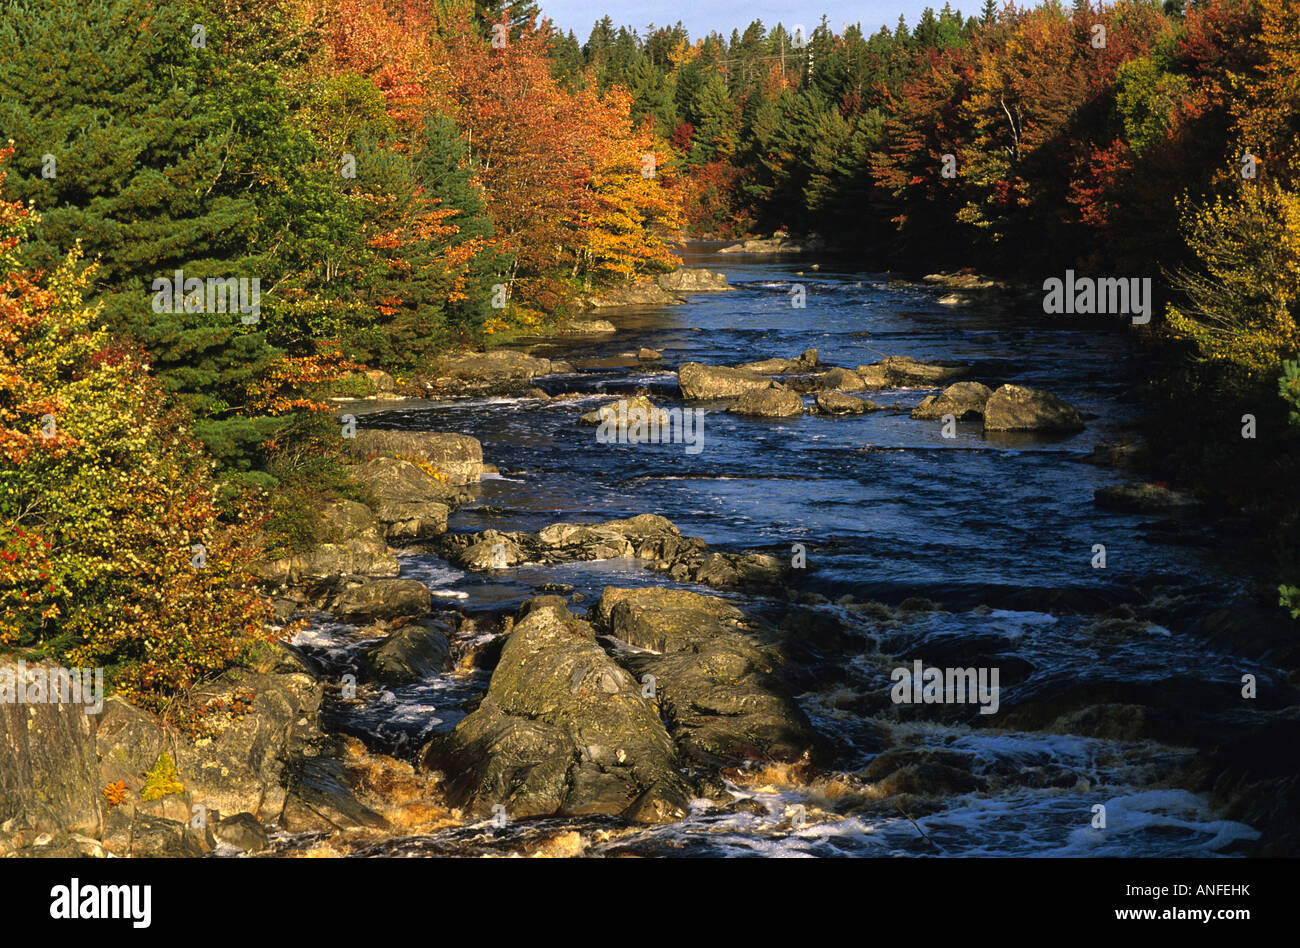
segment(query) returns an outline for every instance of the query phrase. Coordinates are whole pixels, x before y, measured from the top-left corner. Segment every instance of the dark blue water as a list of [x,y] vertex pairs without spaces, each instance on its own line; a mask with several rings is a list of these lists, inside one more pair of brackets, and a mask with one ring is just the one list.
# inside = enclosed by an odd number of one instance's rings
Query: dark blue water
[[[769,773],[735,785],[735,794],[758,801],[768,814],[719,812],[702,801],[690,821],[592,838],[590,852],[637,851],[685,854],[1213,854],[1254,833],[1248,826],[1219,821],[1203,799],[1166,785],[1169,774],[1196,754],[1191,748],[957,723],[877,707],[896,656],[921,657],[965,641],[993,642],[1023,673],[1004,693],[1083,681],[1109,682],[1134,704],[1143,704],[1171,678],[1190,678],[1213,694],[1230,694],[1245,663],[1167,625],[1143,621],[1120,635],[1096,614],[1117,603],[1180,595],[1208,605],[1231,601],[1239,582],[1217,560],[1207,531],[1195,523],[1101,510],[1092,492],[1130,476],[1083,460],[1100,443],[1117,441],[1143,416],[1142,372],[1119,327],[1054,316],[1002,301],[950,306],[937,302],[948,290],[797,260],[696,254],[685,262],[725,272],[735,292],[694,296],[687,305],[598,314],[620,327],[616,335],[548,345],[537,353],[574,362],[576,373],[537,380],[557,400],[487,399],[406,402],[365,415],[365,425],[463,432],[477,437],[502,476],[484,481],[480,499],[452,515],[451,530],[534,530],[559,520],[591,522],[657,512],[719,551],[759,550],[788,557],[795,542],[807,547],[809,602],[854,629],[862,644],[823,685],[814,681],[798,699],[820,729],[839,740],[832,776],[813,787]],[[816,347],[823,362],[851,367],[894,354],[964,363],[988,386],[1009,382],[1049,390],[1086,413],[1087,430],[1069,437],[985,436],[977,423],[960,423],[956,439],[942,438],[940,422],[913,420],[908,413],[933,387],[861,393],[885,408],[859,416],[758,420],[712,410],[704,417],[704,450],[692,455],[679,444],[601,444],[576,418],[613,394],[644,390],[662,407],[681,406],[674,371],[682,361],[728,364],[795,355]],[[429,553],[411,551],[402,574],[423,579],[447,602],[471,613],[510,608],[546,583],[568,583],[592,602],[604,585],[668,584],[638,562],[617,561],[519,568],[469,576]],[[410,746],[463,718],[460,702],[487,682],[481,674],[448,676],[375,698],[352,727]],[[879,754],[882,729],[894,748],[942,750],[982,781],[980,790],[919,801],[891,801],[858,772]],[[912,596],[933,601],[940,609],[874,618],[852,604],[872,599],[892,608]],[[404,840],[396,851],[458,846],[476,831],[468,827],[439,840]],[[310,635],[347,653],[357,641],[336,626],[322,626]],[[647,365],[619,356],[645,346],[663,351],[663,363]],[[1107,806],[1107,829],[1091,827],[1093,805]],[[793,284],[806,287],[806,308],[791,307]],[[791,826],[790,807],[805,805],[807,825]],[[1106,567],[1093,568],[1095,544],[1106,546]]]

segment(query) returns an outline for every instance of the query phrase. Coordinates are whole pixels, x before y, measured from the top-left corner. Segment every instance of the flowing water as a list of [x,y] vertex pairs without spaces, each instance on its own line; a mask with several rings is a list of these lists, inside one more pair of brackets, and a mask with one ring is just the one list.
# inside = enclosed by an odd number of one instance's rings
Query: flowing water
[[[1200,701],[1231,715],[1243,670],[1269,678],[1276,672],[1216,650],[1186,627],[1206,609],[1232,603],[1241,587],[1198,522],[1108,511],[1093,504],[1093,490],[1131,476],[1084,460],[1097,444],[1117,440],[1142,417],[1141,368],[1117,327],[996,304],[941,305],[945,290],[800,259],[720,256],[695,247],[685,263],[724,271],[735,292],[693,296],[687,305],[619,311],[617,335],[549,345],[537,353],[574,362],[578,372],[536,381],[551,394],[580,393],[583,398],[549,401],[495,398],[379,403],[364,425],[470,433],[501,473],[484,481],[479,499],[452,514],[450,530],[535,530],[559,520],[592,522],[656,512],[718,551],[760,550],[789,558],[794,543],[807,547],[809,572],[800,589],[826,597],[815,608],[849,626],[853,645],[836,657],[832,674],[795,676],[799,702],[819,730],[833,739],[838,792],[872,800],[871,782],[860,774],[883,750],[924,752],[967,778],[903,807],[886,800],[836,807],[831,790],[775,781],[733,786],[744,808],[720,808],[701,801],[682,823],[633,829],[609,819],[542,820],[494,829],[483,823],[384,843],[371,851],[386,854],[507,852],[522,837],[566,827],[583,832],[588,854],[743,855],[1231,855],[1259,833],[1217,816],[1205,801],[1170,780],[1198,751],[1150,740],[1076,736],[1063,727],[1021,730],[976,716],[952,717],[889,703],[889,669],[919,659],[937,665],[980,664],[960,656],[994,656],[1002,668],[1002,712],[1022,699],[1090,688],[1110,702],[1181,712],[1179,702]],[[680,405],[673,369],[686,360],[722,365],[797,354],[816,347],[823,362],[851,367],[892,354],[964,362],[988,386],[1011,382],[1049,390],[1086,412],[1088,429],[1069,437],[990,437],[966,421],[947,439],[939,422],[913,420],[908,411],[933,388],[861,393],[885,407],[860,416],[759,420],[709,410],[704,419],[704,450],[692,455],[679,444],[602,444],[576,418],[613,394],[644,390],[664,408]],[[670,585],[641,563],[617,560],[468,573],[414,547],[403,554],[403,575],[422,579],[447,607],[474,614],[511,610],[546,584],[567,584],[592,604],[606,585]],[[464,701],[487,688],[486,671],[364,692],[365,707],[336,713],[335,725],[401,756],[465,717]],[[366,643],[357,629],[322,621],[297,639],[301,647],[343,669]],[[658,365],[618,357],[643,345],[664,352]],[[1167,603],[1165,622],[1131,619],[1154,601]],[[886,605],[880,614],[853,608],[844,597]],[[806,287],[806,308],[791,306],[793,284]],[[1106,546],[1106,568],[1094,568],[1094,544]],[[1095,805],[1105,805],[1106,829],[1093,827]],[[761,606],[753,596],[734,596],[743,609]]]

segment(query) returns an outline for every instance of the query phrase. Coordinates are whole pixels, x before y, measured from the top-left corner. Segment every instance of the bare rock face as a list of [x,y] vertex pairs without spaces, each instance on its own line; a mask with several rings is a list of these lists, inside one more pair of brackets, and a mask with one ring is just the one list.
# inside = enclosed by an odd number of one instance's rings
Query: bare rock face
[[686,362],[680,368],[678,374],[679,389],[686,400],[715,400],[737,398],[747,392],[770,388],[775,384],[771,379],[757,372],[721,366],[709,366],[694,362]]
[[787,389],[765,389],[747,392],[739,397],[729,408],[731,413],[761,417],[791,417],[803,414],[805,409],[802,399],[798,393]]
[[30,830],[36,833],[68,830],[97,837],[107,812],[99,781],[95,738],[96,716],[87,714],[85,703],[27,702],[30,685],[25,679],[27,670],[46,681],[57,666],[50,662],[32,662],[25,668],[6,655],[0,661],[0,668],[7,669],[12,689],[23,688],[24,702],[18,704],[16,690],[0,706],[0,823],[8,830]]
[[980,382],[964,381],[949,386],[936,396],[927,396],[911,413],[911,418],[922,419],[941,419],[944,415],[952,414],[959,420],[969,415],[982,416],[985,410],[985,406],[993,391]]
[[605,653],[589,624],[574,617],[562,604],[548,601],[532,607],[510,633],[481,705],[450,734],[431,741],[422,755],[425,766],[445,771],[449,798],[475,816],[489,816],[498,805],[509,819],[553,815],[621,814],[636,819],[660,822],[684,817],[691,794],[678,772],[676,751],[652,702],[642,696],[642,685]]
[[1076,431],[1085,428],[1081,412],[1050,393],[1014,385],[1003,385],[988,398],[984,408],[984,429],[995,431]]

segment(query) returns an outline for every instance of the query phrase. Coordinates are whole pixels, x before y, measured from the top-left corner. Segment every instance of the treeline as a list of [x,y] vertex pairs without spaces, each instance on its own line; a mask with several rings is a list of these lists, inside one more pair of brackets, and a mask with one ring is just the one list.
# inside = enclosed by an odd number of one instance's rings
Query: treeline
[[824,234],[868,268],[922,271],[939,267],[974,267],[1037,283],[1072,268],[1084,275],[1153,278],[1163,307],[1141,338],[1150,358],[1153,474],[1193,485],[1226,510],[1248,511],[1270,526],[1289,582],[1300,583],[1300,512],[1295,484],[1300,471],[1295,415],[1300,339],[1300,5],[1296,0],[1127,0],[1019,7],[986,0],[978,16],[928,9],[917,23],[867,34],[857,25],[834,29],[824,20],[805,35],[788,24],[768,29],[758,20],[727,38],[717,34],[692,42],[679,25],[642,36],[602,19],[581,47],[572,35],[555,41],[556,72],[566,83],[629,87],[635,120],[647,120],[670,141],[685,171],[685,213],[696,233],[721,235],[780,228]]
[[626,92],[565,85],[553,77],[548,35],[529,6],[438,0],[2,0],[0,9],[0,139],[11,143],[0,162],[0,330],[0,645],[109,669],[115,685],[150,706],[171,708],[190,685],[259,646],[268,614],[245,569],[268,550],[311,543],[313,500],[362,492],[341,465],[339,431],[325,397],[362,392],[367,365],[406,375],[445,348],[549,324],[565,315],[578,291],[671,267],[680,221],[670,149],[633,120]]

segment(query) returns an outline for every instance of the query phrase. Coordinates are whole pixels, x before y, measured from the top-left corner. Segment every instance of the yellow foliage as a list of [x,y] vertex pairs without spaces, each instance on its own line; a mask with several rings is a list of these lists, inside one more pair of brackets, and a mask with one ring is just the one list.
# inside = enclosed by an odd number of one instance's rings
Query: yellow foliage
[[153,801],[169,795],[184,793],[184,788],[179,779],[174,762],[167,752],[163,752],[159,757],[153,767],[146,775],[145,784],[141,796],[144,801]]
[[1194,340],[1204,358],[1238,363],[1250,373],[1263,372],[1274,374],[1281,361],[1300,351],[1300,328],[1296,325],[1300,302],[1300,197],[1273,183],[1247,181],[1231,198],[1217,198],[1209,207],[1185,208],[1183,225],[1187,242],[1201,264],[1196,271],[1177,274],[1173,284],[1186,295],[1186,304],[1170,307],[1167,320],[1176,333]]

